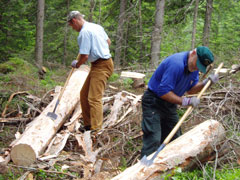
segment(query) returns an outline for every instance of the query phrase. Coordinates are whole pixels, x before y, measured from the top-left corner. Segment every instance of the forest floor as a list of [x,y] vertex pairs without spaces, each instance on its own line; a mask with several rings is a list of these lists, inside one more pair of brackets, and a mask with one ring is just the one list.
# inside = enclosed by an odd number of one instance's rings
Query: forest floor
[[[106,129],[96,138],[92,138],[92,143],[93,151],[100,149],[96,159],[95,166],[85,164],[84,160],[78,156],[83,153],[84,149],[80,147],[78,142],[75,136],[70,136],[67,141],[63,149],[57,158],[45,162],[38,161],[31,167],[20,167],[15,165],[10,161],[7,166],[0,168],[4,175],[0,175],[0,179],[15,179],[19,178],[24,179],[82,179],[110,179],[128,167],[136,163],[140,157],[140,152],[142,145],[141,118],[141,104],[140,100],[135,109],[125,117],[121,123]],[[240,138],[239,134],[240,130],[240,93],[239,89],[240,85],[237,77],[232,75],[222,79],[218,85],[211,87],[207,93],[205,93],[201,101],[201,105],[193,111],[181,127],[182,133],[184,133],[196,125],[208,119],[216,119],[224,125],[227,133],[227,144],[232,147],[226,154],[217,160],[218,168],[225,168],[227,164],[230,167],[239,167],[240,163]],[[35,112],[34,116],[30,120],[13,122],[0,123],[0,156],[3,156],[10,144],[15,138],[17,132],[22,133],[27,125],[39,113]],[[118,93],[124,91],[127,93],[135,95],[142,95],[146,87],[136,89],[121,82],[109,82],[105,93],[104,97],[109,97],[114,96]],[[13,99],[7,113],[8,118],[20,116],[25,113],[29,104],[26,105],[26,96],[20,94]],[[44,100],[45,104],[40,104],[35,108],[41,110],[52,100],[46,95],[47,91],[43,90],[41,94],[38,98]],[[186,109],[179,107],[178,113],[181,118]],[[130,107],[125,103],[123,113]],[[11,88],[10,92],[20,92],[22,89],[15,90]],[[108,110],[104,115],[106,118],[109,114]],[[107,102],[112,106],[114,101]],[[217,161],[212,161],[208,164],[213,164]],[[203,166],[199,163],[199,169]],[[29,88],[33,90],[36,86]],[[67,129],[64,126],[61,130]],[[78,123],[82,123],[80,118]],[[113,85],[117,89],[112,88]]]

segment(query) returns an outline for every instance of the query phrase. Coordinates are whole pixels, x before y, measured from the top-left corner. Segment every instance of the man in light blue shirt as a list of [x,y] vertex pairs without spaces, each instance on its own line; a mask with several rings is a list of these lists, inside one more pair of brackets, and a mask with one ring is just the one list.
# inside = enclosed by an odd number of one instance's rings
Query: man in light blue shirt
[[107,43],[109,39],[108,36],[104,30],[102,26],[93,23],[85,22],[82,27],[81,32],[80,30],[78,38],[79,50],[79,54],[88,54],[88,62],[93,62],[98,59],[100,58],[107,59],[111,58],[111,56],[109,48],[109,44]]
[[102,98],[108,78],[110,77],[114,70],[113,62],[111,56],[109,48],[111,42],[103,27],[97,24],[91,23],[84,20],[84,16],[78,11],[71,11],[68,16],[68,24],[75,30],[80,33],[77,39],[79,47],[79,52],[78,59],[72,61],[72,68],[78,68],[87,61],[91,63],[91,69],[87,78],[81,90],[80,94],[80,98],[82,110],[82,114],[84,123],[84,127],[80,129],[81,131],[90,130],[97,131],[102,128],[103,116]]
[[[206,67],[214,61],[213,53],[205,46],[200,46],[193,50],[174,54],[163,60],[152,76],[148,84],[148,88],[145,92],[142,99],[142,120],[143,142],[143,146],[141,152],[141,158],[145,155],[147,156],[156,151],[177,123],[178,122],[177,105],[188,106],[197,106],[201,101],[196,97],[182,97],[186,91],[189,94],[194,94],[200,91],[208,81],[206,78],[203,82],[199,82],[199,70],[204,73],[206,73]],[[214,84],[218,81],[218,75],[211,74],[209,77]],[[173,139],[177,138],[181,134],[180,130],[174,135]]]

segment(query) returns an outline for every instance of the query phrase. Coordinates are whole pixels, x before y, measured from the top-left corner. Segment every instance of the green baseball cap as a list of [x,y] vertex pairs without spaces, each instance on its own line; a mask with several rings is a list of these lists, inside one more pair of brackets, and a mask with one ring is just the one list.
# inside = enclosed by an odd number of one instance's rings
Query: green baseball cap
[[197,47],[197,66],[200,71],[204,73],[206,73],[206,70],[207,66],[211,64],[212,62],[213,64],[214,58],[214,57],[212,53],[208,47],[204,46],[201,46]]

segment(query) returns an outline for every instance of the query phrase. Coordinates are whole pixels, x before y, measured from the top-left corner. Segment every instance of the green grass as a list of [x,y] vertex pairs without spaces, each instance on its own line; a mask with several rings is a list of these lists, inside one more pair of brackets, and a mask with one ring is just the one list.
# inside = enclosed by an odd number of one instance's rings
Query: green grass
[[211,180],[215,177],[216,180],[240,180],[240,170],[239,168],[231,169],[224,168],[216,171],[215,176],[214,174],[214,170],[212,167],[208,166],[207,166],[203,169],[205,170],[196,170],[192,171],[184,172],[181,171],[181,168],[177,168],[174,172],[174,175],[169,175],[165,177],[165,179],[176,180]]

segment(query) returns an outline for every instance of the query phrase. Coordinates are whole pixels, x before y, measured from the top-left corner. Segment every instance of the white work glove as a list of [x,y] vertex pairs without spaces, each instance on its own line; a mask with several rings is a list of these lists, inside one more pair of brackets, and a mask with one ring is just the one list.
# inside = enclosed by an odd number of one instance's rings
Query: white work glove
[[200,103],[200,99],[196,98],[198,97],[193,97],[187,98],[189,97],[184,97],[182,101],[182,106],[186,106],[193,105],[191,106],[195,107]]
[[73,68],[77,68],[77,65],[78,61],[77,60],[73,60],[71,64],[71,65]]
[[212,80],[210,81],[214,84],[218,82],[219,81],[219,77],[218,74],[211,74],[207,77],[209,78],[204,79],[203,82],[204,85],[207,84],[208,80]]

